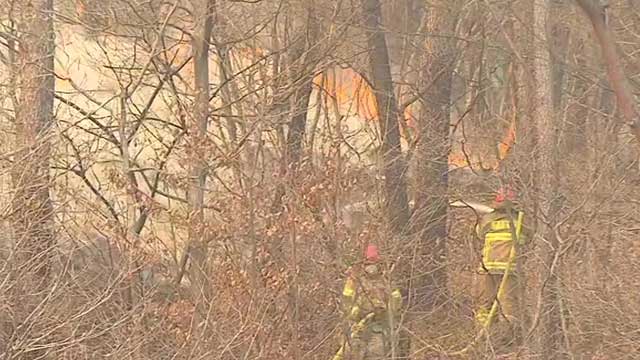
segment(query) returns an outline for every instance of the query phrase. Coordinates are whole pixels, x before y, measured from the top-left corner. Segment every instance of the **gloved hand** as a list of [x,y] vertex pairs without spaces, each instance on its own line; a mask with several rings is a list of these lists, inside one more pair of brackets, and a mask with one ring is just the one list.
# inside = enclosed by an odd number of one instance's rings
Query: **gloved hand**
[[390,310],[393,316],[397,316],[401,310],[402,308],[402,295],[400,291],[401,290],[396,289],[391,293],[390,304]]
[[360,314],[360,308],[356,305],[354,306],[352,306],[350,310],[347,313],[347,319],[350,321],[357,321]]

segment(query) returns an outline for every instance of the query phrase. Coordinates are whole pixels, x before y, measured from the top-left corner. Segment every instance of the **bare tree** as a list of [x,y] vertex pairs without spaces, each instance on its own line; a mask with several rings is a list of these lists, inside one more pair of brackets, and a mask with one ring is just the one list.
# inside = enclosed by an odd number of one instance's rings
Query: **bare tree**
[[[11,217],[15,251],[18,255],[13,270],[3,267],[21,282],[10,289],[3,290],[21,322],[25,324],[26,328],[14,328],[13,335],[0,349],[9,358],[35,359],[44,357],[43,340],[37,340],[25,329],[38,322],[31,319],[34,314],[39,314],[38,304],[45,301],[53,263],[55,242],[53,206],[50,191],[51,184],[50,163],[55,134],[53,107],[55,86],[53,73],[54,63],[55,38],[53,24],[53,0],[48,0],[18,3],[13,12],[17,36],[17,49],[9,48],[10,52],[17,51],[17,64],[11,64],[17,80],[15,92],[15,137],[12,170],[11,174],[13,190]],[[18,299],[17,294],[21,295],[22,301],[12,302]]]
[[[290,181],[294,180],[296,171],[302,158],[303,144],[307,128],[307,120],[311,95],[313,88],[313,80],[319,60],[318,39],[320,29],[317,17],[313,10],[313,5],[309,2],[304,2],[305,15],[304,13],[305,24],[297,37],[291,45],[289,54],[291,79],[288,79],[291,87],[284,92],[287,93],[292,92],[291,101],[291,116],[285,141],[284,160],[282,165],[284,169],[283,174],[287,174],[286,178]],[[285,184],[281,184],[277,189],[273,207],[274,211],[282,211],[282,199],[286,191]]]
[[445,1],[434,3],[428,7],[423,32],[428,36],[423,55],[420,60],[422,71],[418,91],[422,110],[420,118],[419,135],[416,151],[417,170],[416,185],[416,204],[413,212],[415,232],[419,239],[418,246],[421,262],[420,276],[423,280],[416,281],[417,295],[416,301],[434,305],[443,303],[447,297],[446,271],[445,262],[446,255],[448,192],[448,177],[450,146],[450,110],[452,90],[452,75],[456,63],[455,42],[454,34],[455,30],[456,2]]
[[51,155],[51,146],[54,134],[53,104],[55,87],[53,70],[54,60],[53,0],[40,0],[27,3],[20,3],[16,20],[18,35],[18,92],[15,121],[16,137],[15,145],[17,150],[14,161],[13,184],[15,191],[13,202],[13,227],[18,245],[24,249],[24,259],[29,262],[29,267],[35,270],[38,275],[46,276],[49,270],[49,252],[54,244],[53,211],[49,190],[50,183],[49,162]]
[[400,114],[394,93],[387,43],[382,28],[382,16],[380,0],[363,0],[363,6],[367,36],[367,42],[370,52],[368,57],[369,61],[371,81],[377,105],[379,116],[381,139],[382,170],[384,177],[386,215],[391,231],[396,235],[406,234],[409,217],[409,212],[406,182],[406,162],[402,153],[399,128]]
[[209,90],[209,43],[211,38],[213,26],[213,12],[216,0],[202,0],[194,3],[195,26],[192,40],[194,75],[194,110],[190,117],[189,125],[190,151],[191,156],[190,177],[188,196],[190,210],[189,219],[189,232],[187,254],[184,261],[190,256],[192,269],[190,273],[193,283],[197,307],[197,312],[194,323],[196,329],[201,326],[206,328],[206,324],[199,323],[206,318],[207,307],[205,305],[210,301],[213,290],[212,285],[208,278],[207,250],[210,235],[205,225],[204,205],[206,180],[208,172],[205,152],[209,147],[207,130],[210,119]]
[[558,291],[559,286],[557,268],[557,258],[559,249],[556,234],[557,212],[554,206],[558,183],[557,164],[558,160],[557,147],[557,127],[558,121],[553,109],[553,83],[551,75],[551,59],[549,49],[547,21],[549,14],[549,8],[547,0],[539,0],[534,2],[533,7],[534,24],[533,71],[535,84],[534,103],[537,109],[534,117],[537,131],[536,168],[538,174],[538,212],[535,216],[539,223],[536,244],[539,248],[540,265],[543,272],[540,280],[537,319],[537,350],[546,358],[555,358],[560,348],[561,333]]
[[630,92],[628,82],[624,74],[624,70],[616,48],[616,40],[609,26],[609,7],[598,0],[577,0],[578,5],[582,8],[590,20],[599,43],[606,66],[609,81],[615,92],[619,109],[627,124],[631,129],[638,142],[640,142],[640,114],[634,100],[633,94]]

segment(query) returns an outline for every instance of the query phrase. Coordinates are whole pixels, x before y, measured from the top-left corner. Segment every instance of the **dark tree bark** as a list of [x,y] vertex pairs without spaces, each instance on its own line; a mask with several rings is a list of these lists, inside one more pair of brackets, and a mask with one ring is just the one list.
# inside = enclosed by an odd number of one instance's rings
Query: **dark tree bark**
[[386,40],[382,29],[381,8],[379,0],[363,0],[363,5],[367,35],[367,42],[370,53],[369,58],[372,86],[378,109],[380,128],[382,139],[381,149],[383,162],[384,183],[386,199],[385,203],[387,220],[394,235],[401,235],[406,233],[409,216],[408,200],[406,182],[406,162],[402,154],[400,138],[400,130],[399,125],[400,115],[394,93],[390,64]]
[[12,329],[14,333],[8,344],[0,344],[0,351],[5,350],[8,358],[39,359],[46,357],[44,348],[37,349],[32,345],[44,345],[42,340],[38,340],[42,330],[37,327],[42,320],[37,315],[47,293],[46,288],[51,282],[51,253],[55,245],[53,208],[50,192],[51,181],[50,166],[54,120],[53,109],[55,87],[54,64],[55,36],[53,26],[53,0],[34,0],[29,2],[17,2],[14,13],[17,30],[17,64],[14,68],[16,72],[15,144],[14,163],[11,174],[13,191],[11,224],[16,245],[18,262],[15,286],[11,286],[13,294],[7,294],[6,299],[20,299],[11,305],[12,313],[18,316],[12,322],[21,325]]
[[541,276],[539,289],[541,300],[541,305],[536,316],[538,320],[536,335],[537,345],[537,351],[544,359],[552,359],[557,358],[561,345],[562,333],[558,291],[559,287],[559,281],[557,269],[558,240],[555,234],[556,216],[557,210],[554,202],[558,189],[558,154],[557,150],[558,128],[558,121],[553,109],[553,95],[554,91],[547,28],[547,21],[549,14],[549,5],[547,0],[536,0],[533,5],[533,25],[535,37],[533,47],[534,51],[533,70],[535,88],[533,102],[536,110],[534,114],[537,133],[536,142],[535,162],[538,175],[538,211],[536,215],[539,233],[536,242],[539,253]]
[[196,315],[193,324],[196,335],[200,333],[199,327],[201,322],[206,316],[206,305],[212,291],[207,272],[207,237],[205,232],[204,201],[205,195],[204,190],[207,176],[206,149],[209,118],[209,42],[212,31],[215,0],[200,0],[194,2],[194,9],[198,11],[192,40],[194,75],[194,109],[187,126],[190,152],[188,201],[190,209],[187,252],[183,259],[182,269],[190,257],[191,263],[189,274],[192,280],[194,295],[196,303]]
[[49,164],[51,152],[55,82],[54,77],[54,61],[53,0],[35,0],[21,3],[16,21],[18,33],[18,100],[15,123],[16,135],[16,149],[15,166],[12,177],[15,194],[13,201],[13,227],[16,240],[24,251],[24,258],[39,276],[46,277],[49,271],[49,258],[47,254],[55,242],[53,227],[53,211],[49,189],[50,185]]
[[590,20],[599,43],[606,66],[607,73],[610,84],[613,88],[616,96],[618,107],[624,119],[630,127],[640,147],[640,114],[634,100],[633,95],[629,89],[628,82],[624,74],[624,70],[618,53],[616,47],[616,41],[613,33],[608,25],[607,18],[608,16],[606,7],[599,0],[576,0],[578,4],[584,11]]
[[423,66],[421,96],[422,113],[420,117],[419,140],[416,150],[417,171],[416,182],[416,203],[412,221],[413,230],[419,239],[420,273],[415,285],[417,305],[423,304],[432,307],[442,303],[447,299],[447,283],[445,266],[447,230],[448,188],[448,158],[450,151],[450,103],[452,87],[452,76],[456,59],[454,38],[450,35],[454,33],[454,2],[434,2],[428,10],[425,29],[427,34],[438,34],[428,38],[422,61]]
[[[405,236],[408,232],[409,212],[406,177],[407,164],[401,150],[400,121],[400,114],[394,93],[388,49],[385,36],[382,30],[382,14],[380,0],[363,0],[363,8],[364,12],[367,41],[369,52],[368,60],[373,93],[376,101],[379,124],[380,123],[382,171],[384,176],[385,210],[386,218],[392,237],[404,242]],[[401,336],[397,355],[401,358],[408,358],[410,351],[409,339]],[[409,267],[404,264],[397,273],[401,276],[410,274]]]
[[565,19],[562,15],[566,14],[564,7],[559,4],[552,4],[552,10],[555,15],[552,20],[551,31],[551,54],[553,77],[553,106],[556,113],[561,111],[564,100],[563,91],[566,87],[567,76],[566,65],[566,60],[569,47],[570,29],[566,23]]
[[[586,126],[589,115],[589,88],[587,80],[581,77],[574,77],[571,82],[571,91],[574,95],[573,105],[569,106],[567,112],[574,115],[574,121],[567,124],[567,130],[566,149],[575,154],[581,154],[587,150],[587,145],[588,140]],[[581,56],[574,56],[575,62],[571,64],[577,68],[582,69],[586,68],[587,62],[585,58]],[[580,41],[575,47],[577,53],[584,49],[584,40],[578,40]]]
[[[311,8],[312,4],[307,3],[307,28],[304,37],[299,38],[293,45],[290,57],[293,63],[291,73],[293,77],[290,83],[295,90],[293,99],[294,103],[291,109],[292,115],[287,134],[285,144],[283,171],[286,179],[293,180],[300,163],[302,156],[304,139],[306,135],[307,120],[309,105],[313,87],[314,70],[318,61],[317,51],[313,51],[316,44],[319,31],[319,25]],[[285,183],[278,186],[272,207],[272,213],[283,211],[282,199],[285,194]]]

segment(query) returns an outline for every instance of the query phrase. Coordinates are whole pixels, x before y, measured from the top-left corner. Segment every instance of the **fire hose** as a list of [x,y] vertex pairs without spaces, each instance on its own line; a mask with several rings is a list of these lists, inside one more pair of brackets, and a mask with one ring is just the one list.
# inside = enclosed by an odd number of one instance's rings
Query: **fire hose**
[[346,335],[347,339],[344,340],[343,344],[332,358],[332,360],[344,360],[344,355],[345,349],[349,342],[348,338],[352,338],[356,335],[360,334],[366,327],[368,322],[375,316],[375,312],[371,312],[362,319],[356,323],[351,326],[350,330],[350,334]]

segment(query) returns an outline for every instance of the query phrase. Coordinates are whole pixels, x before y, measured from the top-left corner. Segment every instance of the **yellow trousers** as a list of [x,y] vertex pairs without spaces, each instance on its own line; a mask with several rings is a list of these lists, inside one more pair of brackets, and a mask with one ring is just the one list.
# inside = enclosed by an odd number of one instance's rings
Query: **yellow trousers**
[[[510,274],[505,283],[504,295],[498,299],[498,309],[493,320],[494,328],[489,331],[503,339],[501,342],[510,343],[517,343],[520,333],[521,318],[518,308],[518,300],[520,293],[519,279],[516,275]],[[486,323],[493,303],[496,297],[504,274],[495,274],[477,273],[476,290],[476,320],[479,327],[483,327]]]

